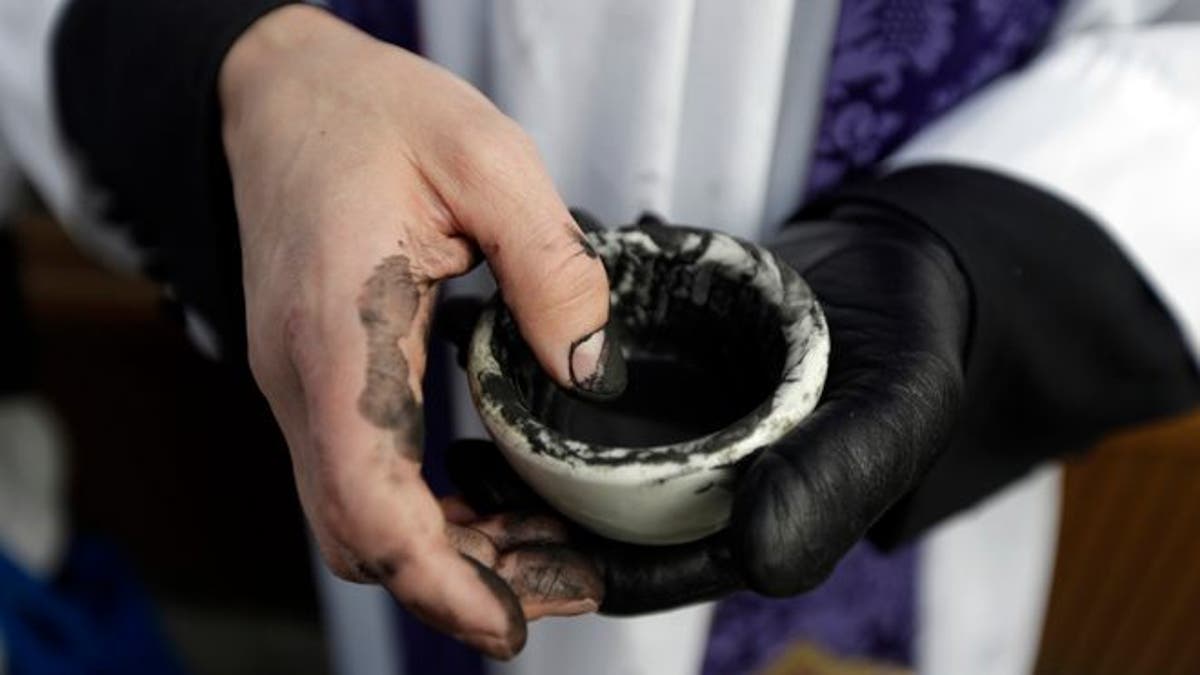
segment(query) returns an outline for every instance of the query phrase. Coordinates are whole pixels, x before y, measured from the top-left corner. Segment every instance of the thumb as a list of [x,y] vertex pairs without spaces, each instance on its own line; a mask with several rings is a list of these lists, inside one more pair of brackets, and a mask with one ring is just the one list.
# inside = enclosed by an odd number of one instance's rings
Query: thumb
[[502,295],[522,335],[541,365],[557,383],[590,398],[612,399],[624,389],[626,374],[620,348],[607,326],[609,318],[609,283],[602,261],[558,195],[530,139],[513,125],[485,135],[469,152],[459,155],[447,189],[439,185],[439,192],[450,207],[463,234],[474,241],[486,256]]

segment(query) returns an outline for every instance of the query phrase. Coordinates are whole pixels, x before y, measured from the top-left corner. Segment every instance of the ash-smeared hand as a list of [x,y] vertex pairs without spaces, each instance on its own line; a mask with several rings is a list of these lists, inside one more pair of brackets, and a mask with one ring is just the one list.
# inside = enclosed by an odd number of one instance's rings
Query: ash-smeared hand
[[397,451],[406,453],[419,460],[423,437],[423,413],[420,401],[420,381],[413,382],[407,357],[401,348],[402,341],[410,336],[422,297],[431,295],[427,286],[423,295],[412,277],[407,256],[399,254],[384,259],[375,269],[365,285],[358,302],[359,318],[367,334],[366,384],[358,400],[359,410],[366,419],[378,428],[395,431],[394,444]]
[[[224,143],[233,179],[241,238],[250,364],[289,445],[298,492],[325,562],[342,578],[381,584],[425,621],[497,657],[510,657],[522,648],[528,617],[589,611],[599,603],[598,590],[586,583],[549,583],[511,568],[510,549],[553,544],[552,531],[514,522],[485,522],[453,501],[438,503],[421,478],[422,393],[428,329],[439,282],[468,271],[484,253],[524,336],[546,371],[561,385],[600,395],[611,390],[619,352],[604,342],[609,290],[605,271],[557,195],[531,141],[478,92],[428,61],[370,38],[321,10],[297,4],[269,13],[239,38],[223,64],[220,81]],[[510,579],[528,578],[527,584],[505,582],[496,572],[502,564]]]

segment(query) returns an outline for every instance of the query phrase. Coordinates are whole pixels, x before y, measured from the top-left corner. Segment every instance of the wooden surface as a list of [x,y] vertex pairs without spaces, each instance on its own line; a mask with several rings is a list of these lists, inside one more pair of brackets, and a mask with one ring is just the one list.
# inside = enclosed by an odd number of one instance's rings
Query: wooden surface
[[1085,457],[1068,463],[1064,479],[1064,497],[1058,556],[1036,674],[1042,675],[1191,675],[1200,673],[1200,417],[1198,413],[1114,437]]

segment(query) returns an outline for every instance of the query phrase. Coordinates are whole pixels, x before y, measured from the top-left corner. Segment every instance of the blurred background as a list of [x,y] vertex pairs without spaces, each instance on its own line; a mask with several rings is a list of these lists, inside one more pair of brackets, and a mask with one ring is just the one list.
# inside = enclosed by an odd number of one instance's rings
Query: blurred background
[[263,399],[245,373],[218,366],[197,354],[156,287],[141,279],[117,276],[84,257],[39,206],[31,201],[12,222],[35,348],[35,383],[60,420],[67,457],[67,513],[73,535],[94,537],[111,546],[149,592],[154,612],[182,661],[192,672],[207,674],[316,674],[329,672],[305,530],[294,489],[287,452]]
[[[67,513],[75,534],[97,537],[111,544],[149,594],[154,616],[186,669],[201,675],[331,673],[308,546],[285,449],[263,400],[245,373],[217,366],[197,354],[184,334],[181,322],[150,283],[114,275],[84,257],[31,199],[11,227],[21,260],[20,275],[36,343],[36,386],[60,418],[69,460]],[[1200,572],[1200,413],[1108,439],[1091,453],[1067,462],[1058,555],[1037,671],[1044,674],[1200,673]],[[885,672],[807,658],[801,663],[782,660],[771,673]],[[456,672],[428,663],[429,672]]]

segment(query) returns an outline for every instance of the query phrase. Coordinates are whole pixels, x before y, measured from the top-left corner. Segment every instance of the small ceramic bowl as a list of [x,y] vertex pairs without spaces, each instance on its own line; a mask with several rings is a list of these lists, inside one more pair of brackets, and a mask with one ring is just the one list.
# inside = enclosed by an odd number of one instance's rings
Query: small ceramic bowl
[[561,513],[603,536],[640,544],[671,544],[695,540],[721,529],[729,519],[736,462],[784,437],[812,411],[820,396],[827,368],[830,338],[817,300],[799,275],[764,249],[716,232],[653,223],[587,234],[608,270],[611,287],[612,332],[618,336],[628,367],[628,384],[623,396],[607,403],[588,402],[554,385],[537,364],[506,309],[496,300],[481,316],[471,342],[468,366],[470,389],[485,426],[513,469]]

